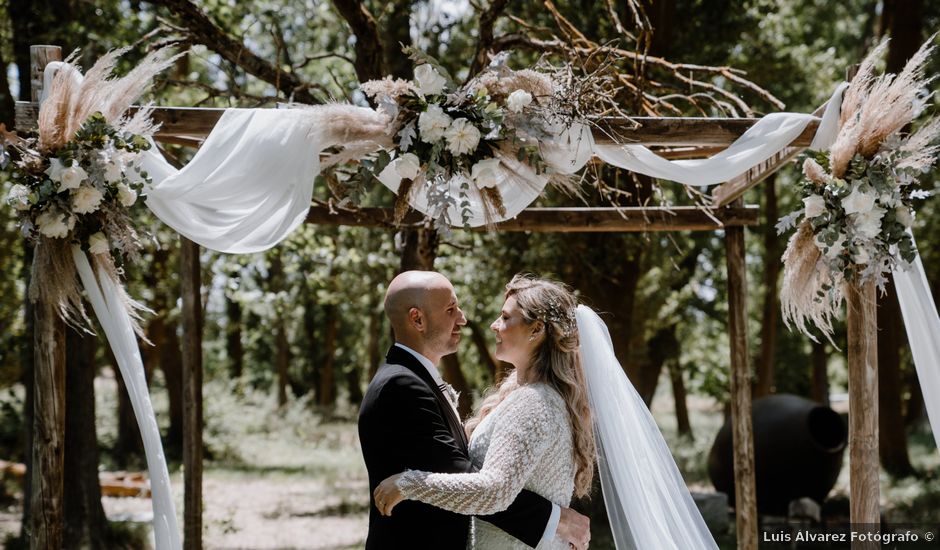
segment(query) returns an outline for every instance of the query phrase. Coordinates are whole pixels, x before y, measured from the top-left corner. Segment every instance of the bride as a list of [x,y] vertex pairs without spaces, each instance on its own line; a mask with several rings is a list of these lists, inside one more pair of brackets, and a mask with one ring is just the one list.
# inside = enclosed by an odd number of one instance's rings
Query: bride
[[[518,274],[507,286],[502,311],[491,327],[497,338],[496,358],[513,364],[516,368],[482,404],[477,415],[466,422],[471,460],[479,470],[473,473],[445,474],[411,470],[386,478],[374,492],[382,514],[390,515],[398,501],[416,500],[458,513],[484,515],[504,510],[524,487],[560,505],[569,506],[572,496],[583,497],[589,495],[596,457],[609,518],[617,548],[676,550],[718,549],[709,532],[650,413],[630,383],[616,359],[606,326],[592,310],[578,303],[574,295],[560,283]],[[511,549],[528,547],[485,521],[473,518],[472,547],[479,549]],[[568,549],[568,544],[556,537],[545,549]]]

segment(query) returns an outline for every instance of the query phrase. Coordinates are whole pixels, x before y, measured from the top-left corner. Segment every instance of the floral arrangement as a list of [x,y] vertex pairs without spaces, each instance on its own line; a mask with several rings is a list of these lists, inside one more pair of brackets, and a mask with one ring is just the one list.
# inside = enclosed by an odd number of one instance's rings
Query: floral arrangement
[[134,205],[145,183],[150,181],[139,165],[139,153],[150,148],[150,143],[143,136],[120,131],[109,124],[100,113],[94,113],[82,126],[72,139],[50,156],[31,155],[24,149],[12,173],[13,184],[6,202],[19,212],[20,224],[25,237],[35,242],[39,236],[78,243],[91,254],[109,254],[112,248],[135,258],[141,245],[125,211]]
[[926,43],[899,75],[873,76],[874,61],[884,54],[884,42],[869,54],[846,92],[841,111],[839,132],[830,150],[806,158],[803,165],[803,208],[782,218],[776,227],[780,233],[798,224],[798,230],[790,240],[784,258],[784,281],[781,298],[785,322],[812,337],[807,325],[814,325],[830,338],[832,333],[832,317],[842,304],[844,283],[859,284],[874,281],[883,291],[890,271],[905,268],[916,259],[917,252],[909,230],[914,221],[913,200],[928,197],[930,192],[918,188],[918,177],[934,163],[938,147],[930,144],[940,135],[940,121],[934,120],[922,125],[916,133],[905,136],[901,132],[922,110],[924,102],[922,91],[927,81],[923,75],[923,65],[931,51]]
[[[22,233],[35,247],[29,298],[34,301],[41,299],[56,305],[61,318],[74,326],[89,325],[82,303],[81,291],[71,249],[75,245],[87,252],[96,273],[120,283],[121,270],[115,260],[136,260],[141,244],[131,222],[128,209],[136,203],[149,179],[141,164],[141,155],[152,146],[147,138],[157,129],[150,118],[150,107],[139,108],[133,115],[125,115],[128,108],[150,85],[154,76],[173,63],[176,58],[163,49],[152,52],[124,77],[112,76],[114,66],[126,48],[106,53],[83,77],[72,63],[75,54],[58,68],[39,113],[38,130],[35,136],[21,137],[11,133],[2,133],[5,157],[11,150],[13,161],[8,167],[13,185],[5,201],[18,211]],[[136,319],[136,311],[144,308],[124,293],[121,298],[127,311]]]
[[[408,51],[417,64],[412,81],[388,78],[364,83],[362,89],[390,119],[388,133],[393,136],[395,158],[388,157],[372,166],[373,173],[382,181],[399,182],[396,215],[399,221],[404,214],[411,194],[423,189],[439,223],[447,223],[446,214],[449,206],[458,205],[465,225],[470,215],[468,197],[472,189],[479,193],[488,213],[506,214],[498,187],[506,171],[508,159],[513,159],[540,175],[548,170],[539,153],[539,142],[552,136],[552,125],[539,108],[553,96],[552,82],[546,75],[532,70],[512,71],[505,64],[505,55],[495,59],[488,69],[464,85],[458,87],[436,60],[413,50]],[[458,196],[452,196],[450,190],[455,181],[459,186]]]

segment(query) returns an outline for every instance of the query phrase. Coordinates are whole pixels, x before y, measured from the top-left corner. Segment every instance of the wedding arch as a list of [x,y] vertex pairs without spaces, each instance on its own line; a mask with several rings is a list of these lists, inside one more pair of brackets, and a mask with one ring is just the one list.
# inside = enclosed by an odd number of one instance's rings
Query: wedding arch
[[[201,548],[202,404],[199,255],[199,244],[225,252],[253,252],[272,246],[300,223],[386,227],[416,227],[427,216],[447,218],[455,227],[476,230],[562,232],[724,231],[728,285],[732,413],[738,548],[756,550],[758,540],[747,332],[744,228],[758,223],[758,207],[744,205],[741,196],[807,149],[829,149],[839,145],[840,130],[853,124],[839,118],[845,92],[850,108],[859,109],[859,95],[877,79],[865,71],[860,87],[839,86],[828,103],[812,114],[777,113],[763,118],[641,118],[603,121],[600,127],[572,126],[547,130],[554,137],[538,143],[538,158],[527,157],[525,139],[512,156],[494,149],[491,165],[475,165],[472,176],[447,178],[455,194],[437,204],[432,194],[410,192],[422,169],[408,164],[408,148],[416,136],[398,133],[398,144],[379,144],[400,151],[376,177],[421,213],[310,203],[310,188],[302,183],[320,171],[319,154],[332,139],[340,139],[353,153],[374,152],[376,145],[361,145],[385,132],[386,120],[370,109],[264,110],[163,107],[142,110],[160,125],[152,140],[201,148],[191,163],[179,171],[155,154],[142,161],[155,184],[146,204],[182,236],[181,265],[184,343],[184,528],[187,548]],[[56,547],[60,540],[64,415],[64,323],[55,304],[41,298],[35,306],[35,387],[32,507],[32,548]],[[851,522],[858,524],[878,524],[879,477],[875,297],[877,281],[872,277],[846,280],[850,406]],[[154,492],[154,524],[158,548],[179,548],[181,543],[169,492],[166,466],[142,371],[134,372],[135,335],[122,292],[100,268],[95,272],[82,248],[72,247],[72,255],[89,298],[120,364],[131,394],[145,444]],[[629,170],[694,186],[715,185],[707,205],[669,208],[529,208],[549,180],[539,166],[548,165],[552,173],[574,173],[592,157]],[[926,344],[913,352],[924,388],[940,389],[936,358],[940,324],[917,256],[910,275],[895,271],[907,325],[917,322]],[[50,87],[78,75],[52,76],[63,56],[57,46],[31,46],[33,100],[16,104],[16,130],[36,129],[41,100]],[[251,177],[260,168],[249,166],[245,152],[256,147],[297,147],[308,152],[279,167],[274,177],[284,177],[262,191]],[[310,127],[295,123],[306,116],[318,116],[320,121],[353,120],[339,134],[312,145]],[[828,311],[818,312],[820,302],[794,305],[784,314],[802,328],[807,322],[825,330]],[[233,207],[246,211],[251,200],[269,203],[234,221],[217,194],[227,184],[248,195]],[[787,253],[821,262],[819,255],[840,243],[820,242],[814,254],[801,254],[796,238]],[[516,106],[507,90],[507,116],[532,102],[531,94],[516,95]],[[833,170],[806,174],[820,179],[822,187],[842,178]],[[927,398],[928,412],[937,432],[940,401]],[[813,238],[808,202],[800,235]],[[378,102],[398,114],[394,96]],[[437,87],[433,69],[427,70],[428,86]],[[658,155],[645,146],[672,146]],[[124,202],[120,181],[113,199]],[[841,295],[827,297],[841,305]]]

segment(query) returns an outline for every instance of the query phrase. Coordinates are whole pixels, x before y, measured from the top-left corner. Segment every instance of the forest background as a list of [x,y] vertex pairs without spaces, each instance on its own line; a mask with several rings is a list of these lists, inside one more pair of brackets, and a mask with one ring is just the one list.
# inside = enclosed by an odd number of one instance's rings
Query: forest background
[[[207,545],[290,546],[291,528],[317,548],[357,547],[363,539],[367,501],[354,424],[357,406],[391,339],[380,305],[387,282],[403,267],[433,267],[453,280],[469,323],[458,354],[443,361],[444,377],[461,391],[464,415],[506,368],[490,356],[494,341],[487,328],[500,308],[503,285],[518,271],[534,272],[564,280],[605,315],[624,369],[659,419],[689,483],[709,491],[704,461],[728,400],[727,300],[722,233],[579,234],[434,232],[305,225],[278,247],[259,255],[231,256],[202,251],[207,480]],[[413,63],[400,50],[409,44],[432,55],[459,78],[485,64],[484,50],[512,50],[509,65],[521,69],[554,52],[546,43],[610,42],[676,63],[735,67],[795,112],[812,112],[878,40],[891,36],[885,69],[896,72],[927,36],[940,28],[940,4],[923,0],[719,0],[507,2],[307,0],[156,1],[0,0],[0,105],[0,122],[12,127],[14,99],[29,99],[29,44],[53,44],[80,51],[78,61],[86,67],[110,48],[132,46],[122,62],[125,71],[155,43],[174,42],[191,52],[157,81],[152,98],[161,106],[274,107],[277,102],[366,101],[357,89],[360,81],[391,74],[409,79]],[[839,407],[846,387],[844,353],[786,330],[781,321],[777,294],[786,235],[775,234],[776,219],[799,207],[795,164],[746,194],[746,202],[761,205],[760,225],[747,230],[748,324],[755,396],[791,392]],[[67,475],[75,472],[67,498],[70,539],[108,547],[103,511],[80,503],[98,480],[80,473],[102,469],[142,469],[142,450],[129,404],[107,348],[98,337],[69,333]],[[879,372],[884,505],[901,518],[914,521],[940,503],[937,458],[892,288],[879,299]],[[144,319],[151,346],[141,346],[174,476],[178,480],[182,437],[181,340],[191,337],[180,330],[179,237],[138,208],[137,226],[152,238],[142,261],[126,267],[127,287],[155,312]],[[0,458],[21,462],[27,453],[32,349],[25,295],[30,255],[17,228],[13,208],[0,208]],[[678,184],[648,181],[606,167],[597,174],[609,187],[603,191],[585,183],[582,198],[548,192],[539,206],[691,204]],[[934,296],[940,296],[940,202],[934,197],[921,202],[914,228]],[[707,73],[702,81],[740,96],[756,115],[782,110],[764,96]],[[3,495],[8,508],[1,525],[13,544],[23,506],[21,487],[8,479]],[[652,110],[664,116],[728,116],[714,104],[676,103],[678,110]],[[392,206],[393,195],[377,183],[353,197],[362,205]],[[622,63],[624,73],[653,82],[663,66]],[[247,491],[280,493],[258,500],[254,520],[238,504]],[[140,519],[122,505],[105,498],[110,519]],[[315,199],[328,200],[336,189],[318,180]],[[170,145],[168,152],[184,161],[195,149]],[[5,197],[10,183],[0,175],[0,192]],[[845,350],[843,325],[834,341]],[[936,75],[940,59],[935,55],[929,70]],[[679,92],[689,95],[708,91],[691,87]],[[639,103],[625,97],[624,110]]]

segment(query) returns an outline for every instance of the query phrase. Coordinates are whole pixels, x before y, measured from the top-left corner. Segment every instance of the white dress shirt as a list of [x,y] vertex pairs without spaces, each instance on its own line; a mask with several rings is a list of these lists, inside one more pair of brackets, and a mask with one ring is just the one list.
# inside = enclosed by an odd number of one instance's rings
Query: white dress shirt
[[[436,366],[426,357],[414,350],[400,343],[396,342],[394,345],[408,352],[418,360],[421,365],[425,367],[438,387],[444,383]],[[552,511],[541,540],[538,546],[541,546],[554,538],[560,519],[560,512],[561,508],[557,503],[552,503]],[[452,403],[452,406],[456,407],[456,403]],[[457,414],[458,419],[460,414]]]

